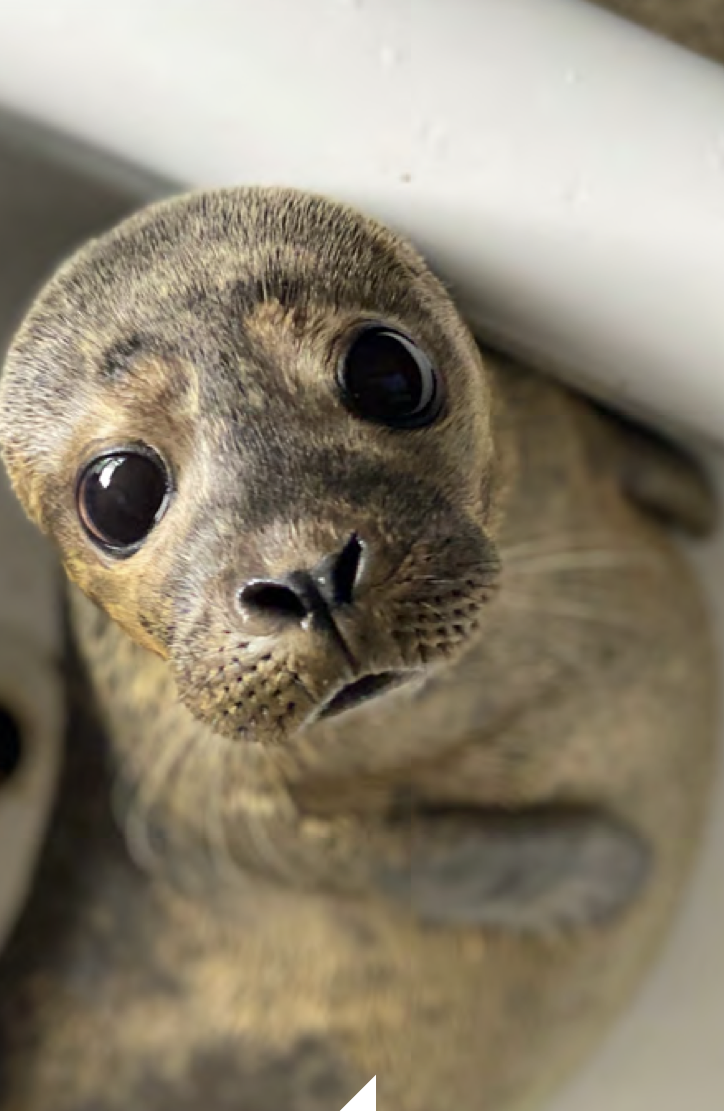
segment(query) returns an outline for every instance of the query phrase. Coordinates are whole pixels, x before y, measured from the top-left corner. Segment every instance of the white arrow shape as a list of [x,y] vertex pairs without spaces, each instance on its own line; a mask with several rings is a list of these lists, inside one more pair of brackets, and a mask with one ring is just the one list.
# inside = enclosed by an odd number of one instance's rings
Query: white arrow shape
[[358,1094],[341,1109],[341,1111],[376,1111],[376,1076],[370,1080]]

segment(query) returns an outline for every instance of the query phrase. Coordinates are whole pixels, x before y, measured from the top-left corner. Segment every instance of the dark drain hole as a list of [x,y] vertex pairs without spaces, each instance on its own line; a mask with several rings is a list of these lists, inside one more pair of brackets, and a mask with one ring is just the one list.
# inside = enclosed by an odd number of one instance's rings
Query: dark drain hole
[[4,708],[0,706],[0,788],[6,782],[12,778],[21,763],[23,746],[21,731],[18,722],[12,714]]

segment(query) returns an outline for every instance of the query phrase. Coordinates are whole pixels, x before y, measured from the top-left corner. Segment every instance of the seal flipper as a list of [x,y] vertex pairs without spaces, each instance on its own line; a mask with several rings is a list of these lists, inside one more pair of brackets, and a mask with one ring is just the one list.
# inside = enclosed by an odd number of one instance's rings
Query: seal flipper
[[397,901],[410,905],[420,919],[430,924],[453,926],[477,926],[523,933],[544,933],[558,929],[590,927],[606,922],[631,904],[644,886],[650,870],[650,851],[638,834],[603,813],[557,807],[519,813],[472,813],[466,816],[443,816],[413,821],[413,848],[410,870],[388,871],[381,879],[383,890]]
[[643,510],[666,524],[697,537],[704,537],[713,533],[718,521],[718,509],[716,493],[704,467],[693,454],[670,439],[631,420],[616,415],[611,420],[619,482],[624,493]]

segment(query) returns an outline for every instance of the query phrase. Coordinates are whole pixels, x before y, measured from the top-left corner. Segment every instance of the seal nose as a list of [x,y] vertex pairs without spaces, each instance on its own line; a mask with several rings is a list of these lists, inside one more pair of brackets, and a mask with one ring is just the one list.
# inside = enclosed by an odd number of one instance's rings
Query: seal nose
[[357,535],[353,534],[340,551],[324,558],[311,570],[310,575],[322,597],[330,608],[352,604],[355,589],[358,584],[362,567],[362,559],[364,547]]
[[301,624],[305,619],[315,616],[320,617],[341,606],[351,604],[360,578],[364,545],[354,533],[339,551],[325,557],[309,571],[294,571],[276,580],[251,580],[239,590],[238,597],[241,607],[248,613]]

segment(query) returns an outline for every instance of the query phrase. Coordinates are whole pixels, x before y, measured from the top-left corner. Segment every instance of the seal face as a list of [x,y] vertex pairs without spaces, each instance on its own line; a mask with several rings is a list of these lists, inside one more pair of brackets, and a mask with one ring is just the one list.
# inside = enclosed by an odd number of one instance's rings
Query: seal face
[[126,222],[66,265],[31,312],[8,365],[7,385],[28,419],[10,422],[5,448],[8,464],[41,526],[58,541],[70,576],[137,641],[170,662],[182,701],[216,733],[252,740],[283,741],[314,720],[344,713],[454,659],[471,639],[496,579],[495,462],[489,385],[479,352],[440,285],[409,246],[384,228],[333,202],[291,191],[228,190],[158,205]]

